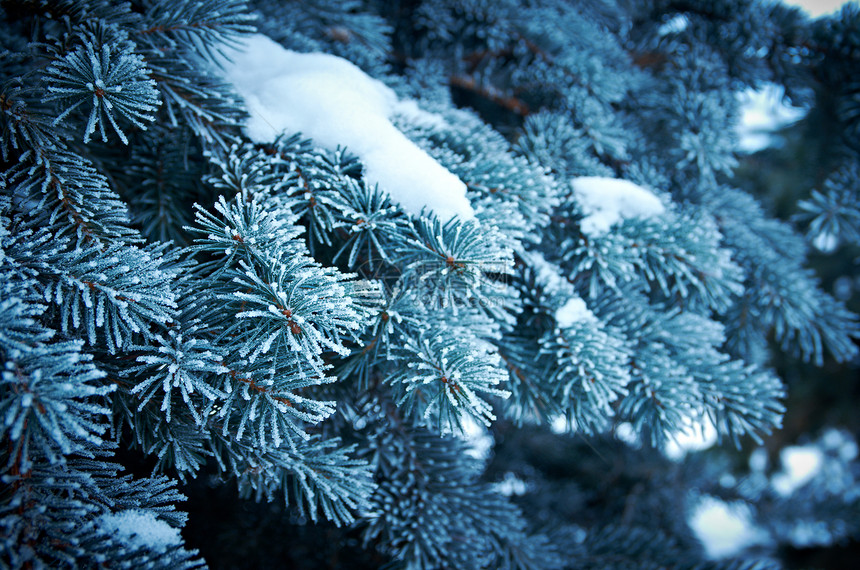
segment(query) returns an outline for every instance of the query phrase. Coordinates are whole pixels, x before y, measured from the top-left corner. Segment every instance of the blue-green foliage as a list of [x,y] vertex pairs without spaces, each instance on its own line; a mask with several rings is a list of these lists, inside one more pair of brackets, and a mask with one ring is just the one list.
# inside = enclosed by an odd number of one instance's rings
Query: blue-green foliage
[[[818,363],[856,359],[857,318],[820,288],[801,235],[736,186],[738,92],[774,81],[798,104],[811,105],[818,88],[839,84],[857,63],[860,11],[848,6],[835,18],[809,23],[797,9],[743,0],[622,2],[533,0],[350,1],[108,0],[14,1],[0,5],[0,421],[3,492],[0,502],[3,566],[195,567],[203,562],[177,538],[186,517],[173,509],[181,498],[169,476],[188,482],[230,482],[242,497],[280,502],[297,516],[351,528],[380,559],[405,568],[519,568],[708,566],[682,515],[653,529],[629,518],[663,499],[656,493],[602,519],[559,519],[552,504],[526,508],[483,475],[485,462],[470,455],[475,432],[503,443],[520,430],[546,434],[558,422],[597,445],[622,422],[646,445],[661,450],[688,428],[709,422],[739,449],[748,438],[758,442],[781,424],[785,388],[769,366],[776,350]],[[218,70],[246,34],[263,32],[290,50],[327,52],[349,59],[422,109],[392,115],[392,124],[463,182],[475,216],[443,218],[429,210],[411,214],[365,175],[365,165],[349,148],[324,149],[301,133],[286,132],[269,142],[251,142],[241,128],[249,110]],[[795,216],[819,251],[858,242],[858,90],[856,79],[837,90],[833,116],[843,128],[834,165]],[[579,176],[627,180],[652,193],[661,211],[617,218],[604,233],[589,230],[590,205],[575,188]],[[564,484],[549,484],[526,447],[511,472],[528,479],[525,493],[564,496]],[[167,540],[150,544],[115,526],[125,520],[149,521]],[[109,461],[119,445],[118,459],[140,454],[153,472],[136,480]],[[769,567],[766,558],[730,561],[728,568]],[[858,536],[853,528],[829,537]]]
[[[375,509],[371,512],[363,533],[365,542],[378,542],[387,554],[404,563],[404,567],[421,568],[445,566],[511,568],[540,568],[557,566],[561,562],[543,534],[526,534],[519,510],[478,479],[480,465],[473,459],[465,457],[463,443],[448,436],[440,436],[423,428],[407,430],[404,426],[390,426],[385,417],[392,412],[392,402],[383,401],[363,414],[366,428],[381,445],[373,449],[373,462],[386,474],[373,498]],[[451,512],[456,512],[460,515],[452,518]]]
[[[120,466],[100,459],[75,458],[60,466],[36,465],[24,475],[4,475],[5,482],[13,492],[12,500],[4,501],[1,513],[4,526],[3,562],[11,567],[41,566],[48,564],[65,567],[94,566],[107,563],[122,568],[198,568],[206,566],[196,551],[184,549],[175,528],[176,540],[149,542],[144,528],[124,528],[117,534],[108,521],[130,511],[170,535],[170,527],[182,527],[188,516],[175,510],[175,504],[185,498],[176,490],[174,482],[161,475],[135,481],[128,475],[120,475]],[[143,538],[135,540],[134,532],[139,532]]]
[[[110,125],[123,142],[128,144],[128,140],[118,123],[118,119],[124,119],[140,129],[153,120],[159,102],[154,80],[148,79],[143,57],[134,53],[134,46],[121,31],[105,27],[105,30],[83,30],[76,39],[81,44],[61,57],[57,57],[46,71],[44,79],[46,93],[45,102],[58,101],[61,111],[53,123],[60,124],[67,115],[81,108],[88,117],[83,138],[85,144],[98,127],[103,141],[107,141],[106,122]],[[111,37],[111,31],[118,37]]]
[[832,251],[842,242],[856,244],[860,243],[860,207],[857,186],[860,179],[860,166],[855,161],[835,172],[824,183],[823,191],[813,190],[809,199],[800,201],[797,206],[801,210],[796,217],[800,222],[808,222],[807,235],[814,245],[824,251]]
[[53,464],[63,463],[64,456],[74,453],[89,455],[95,447],[103,443],[102,436],[106,430],[109,410],[99,398],[112,391],[112,387],[97,383],[105,375],[92,364],[92,355],[84,352],[81,341],[57,339],[58,334],[38,322],[46,309],[37,296],[33,282],[22,275],[15,275],[4,262],[3,273],[6,296],[2,305],[3,334],[0,340],[4,358],[2,385],[5,396],[0,406],[4,421],[0,429],[4,438],[8,438],[10,446],[4,470],[29,471],[40,460]]
[[428,338],[406,338],[406,343],[395,356],[399,370],[386,380],[396,386],[401,394],[398,403],[403,404],[407,413],[417,406],[418,417],[433,418],[439,427],[459,427],[465,413],[488,425],[495,419],[491,405],[484,398],[488,395],[506,398],[508,393],[495,387],[506,379],[497,355],[467,332],[454,329]]

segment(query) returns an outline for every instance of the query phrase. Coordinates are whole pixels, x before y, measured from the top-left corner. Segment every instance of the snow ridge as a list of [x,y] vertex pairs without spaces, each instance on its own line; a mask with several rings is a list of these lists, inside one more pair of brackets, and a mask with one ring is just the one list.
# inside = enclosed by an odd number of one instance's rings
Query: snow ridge
[[257,34],[249,37],[241,48],[230,54],[230,60],[223,63],[227,79],[245,100],[250,116],[244,128],[246,135],[256,142],[270,142],[283,132],[301,132],[322,147],[333,150],[342,145],[358,156],[366,166],[365,177],[370,184],[377,184],[409,213],[417,216],[426,206],[444,221],[456,216],[466,219],[474,218],[474,211],[466,195],[466,186],[462,181],[411,141],[391,123],[390,118],[397,114],[404,116],[433,115],[420,111],[414,101],[399,101],[394,91],[347,60],[325,53],[299,53],[285,49],[265,35]]

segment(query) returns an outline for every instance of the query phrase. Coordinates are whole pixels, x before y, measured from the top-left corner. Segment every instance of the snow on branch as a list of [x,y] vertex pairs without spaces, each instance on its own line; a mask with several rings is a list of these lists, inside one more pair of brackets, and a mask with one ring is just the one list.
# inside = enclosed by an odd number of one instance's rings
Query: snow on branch
[[565,304],[558,308],[555,314],[555,318],[559,327],[565,328],[571,326],[575,323],[582,321],[589,321],[596,322],[596,318],[588,308],[584,300],[578,297],[573,297],[565,302]]
[[458,216],[467,219],[474,218],[474,212],[466,196],[466,186],[461,180],[407,138],[389,119],[397,114],[415,114],[414,101],[400,101],[392,90],[345,59],[322,53],[299,53],[287,50],[266,36],[257,34],[246,40],[242,48],[230,54],[231,61],[224,63],[227,78],[244,99],[250,115],[244,127],[246,135],[256,142],[272,141],[283,132],[302,132],[321,146],[333,150],[342,145],[358,156],[366,166],[365,177],[370,184],[376,183],[408,212],[418,215],[424,207],[431,209],[443,220]]
[[124,542],[133,548],[147,548],[162,551],[181,544],[180,530],[159,519],[151,512],[138,509],[130,509],[108,514],[103,514],[97,519],[97,523],[105,534],[111,535]]
[[606,234],[612,226],[627,218],[646,218],[661,214],[666,210],[659,198],[646,189],[627,180],[602,177],[579,177],[572,180],[573,191],[585,215],[581,223],[581,230],[587,235],[594,237]]
[[523,255],[535,273],[538,280],[549,294],[566,300],[555,309],[554,317],[559,328],[568,328],[581,321],[588,321],[596,323],[596,318],[582,298],[577,296],[572,286],[562,277],[560,268],[554,264],[547,261],[545,257],[538,252],[527,252]]

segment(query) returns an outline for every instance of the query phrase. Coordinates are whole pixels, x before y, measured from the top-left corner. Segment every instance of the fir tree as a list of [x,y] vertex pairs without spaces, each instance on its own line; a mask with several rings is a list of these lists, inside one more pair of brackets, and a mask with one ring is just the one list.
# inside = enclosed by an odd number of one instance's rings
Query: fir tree
[[[2,566],[11,567],[383,566],[414,568],[769,568],[789,564],[789,548],[835,545],[860,538],[860,469],[852,433],[814,432],[820,473],[799,487],[752,450],[778,429],[799,384],[792,369],[855,368],[860,332],[850,292],[833,297],[819,282],[837,280],[819,254],[841,259],[860,244],[860,87],[860,9],[854,4],[817,21],[780,3],[751,0],[581,0],[281,1],[269,0],[6,0],[0,4],[0,275],[0,390]],[[745,155],[738,146],[739,93],[771,84],[782,86],[786,100],[806,109],[804,170],[778,206],[768,198],[781,191],[749,167],[769,155]],[[759,530],[746,549],[717,561],[704,549],[691,513],[702,496],[744,505]],[[680,433],[711,425],[725,448],[672,461],[665,454]]]

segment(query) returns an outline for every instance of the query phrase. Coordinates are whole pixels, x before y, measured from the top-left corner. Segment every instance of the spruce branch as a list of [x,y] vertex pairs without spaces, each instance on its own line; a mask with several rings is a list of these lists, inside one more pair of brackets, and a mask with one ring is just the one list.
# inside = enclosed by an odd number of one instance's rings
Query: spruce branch
[[128,144],[128,138],[119,124],[120,117],[139,129],[146,129],[146,124],[155,120],[154,114],[160,103],[154,80],[150,78],[143,57],[134,52],[135,46],[122,35],[109,41],[92,32],[81,33],[81,43],[68,53],[55,59],[47,69],[44,80],[46,91],[45,101],[59,101],[61,111],[52,124],[58,125],[80,106],[87,117],[83,138],[85,144],[98,128],[103,142],[108,141],[104,123],[109,123],[124,144]]

